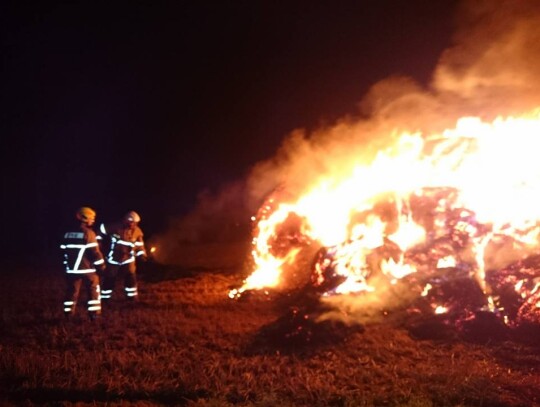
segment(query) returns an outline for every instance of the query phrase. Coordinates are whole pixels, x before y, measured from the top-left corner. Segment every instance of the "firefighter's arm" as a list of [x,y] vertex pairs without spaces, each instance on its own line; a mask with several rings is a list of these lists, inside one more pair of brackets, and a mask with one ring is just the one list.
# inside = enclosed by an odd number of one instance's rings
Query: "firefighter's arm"
[[99,227],[99,233],[96,234],[96,238],[98,242],[99,246],[102,251],[103,252],[107,243],[109,239],[107,229],[105,224],[101,223]]
[[143,261],[147,261],[148,257],[146,251],[142,231],[137,237],[136,241],[135,242],[135,253],[136,257]]
[[97,269],[101,271],[105,270],[105,260],[103,255],[99,247],[98,241],[95,233],[90,231],[87,235],[87,249],[90,254],[92,262]]

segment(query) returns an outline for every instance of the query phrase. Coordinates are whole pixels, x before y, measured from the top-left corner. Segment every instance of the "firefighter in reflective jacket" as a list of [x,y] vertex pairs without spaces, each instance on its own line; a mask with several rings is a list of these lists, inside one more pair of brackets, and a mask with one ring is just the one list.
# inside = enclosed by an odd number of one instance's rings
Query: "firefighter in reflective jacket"
[[141,219],[139,215],[134,211],[130,211],[124,217],[120,223],[108,226],[104,224],[100,224],[100,230],[103,240],[108,246],[106,258],[107,266],[102,284],[101,297],[104,301],[111,298],[118,277],[123,278],[125,295],[128,299],[136,301],[138,294],[136,272],[136,258],[146,260],[147,256],[146,251],[144,246],[143,233],[141,229],[138,225]]
[[99,248],[96,238],[96,234],[91,227],[95,221],[96,214],[95,211],[87,207],[82,207],[76,212],[76,217],[79,221],[79,225],[72,228],[64,234],[61,246],[64,254],[64,263],[66,271],[67,286],[64,304],[64,312],[67,318],[75,314],[76,306],[80,291],[81,285],[83,281],[87,292],[87,308],[89,315],[92,320],[101,314],[101,308],[99,278],[95,268],[101,271],[105,270],[105,260]]

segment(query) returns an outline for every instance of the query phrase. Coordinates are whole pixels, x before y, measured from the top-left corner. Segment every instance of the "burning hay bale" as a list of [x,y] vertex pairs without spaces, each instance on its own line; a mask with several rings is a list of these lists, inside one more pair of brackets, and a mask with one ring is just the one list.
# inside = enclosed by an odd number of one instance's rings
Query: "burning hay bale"
[[497,301],[506,312],[508,318],[514,325],[531,324],[540,325],[540,256],[536,255],[514,263],[503,269],[494,271],[488,274],[488,281],[498,295]]
[[[446,130],[442,135],[429,137],[419,134],[403,134],[394,147],[376,153],[371,162],[356,164],[348,177],[328,175],[296,196],[279,190],[268,199],[254,219],[253,252],[254,272],[245,280],[243,286],[231,291],[230,298],[239,298],[246,291],[270,288],[289,292],[308,283],[323,303],[330,303],[353,319],[362,313],[362,308],[398,309],[408,315],[438,321],[466,333],[491,325],[494,337],[523,324],[536,325],[540,324],[540,263],[537,258],[540,239],[540,207],[534,198],[540,195],[540,171],[530,150],[540,132],[540,109],[522,118],[498,119],[491,124],[472,117],[460,120],[455,129]],[[502,166],[508,156],[522,157],[521,161],[511,168]],[[292,325],[302,326],[303,320],[294,313],[285,319]],[[324,314],[324,310],[311,309],[300,314],[308,315],[313,311]]]

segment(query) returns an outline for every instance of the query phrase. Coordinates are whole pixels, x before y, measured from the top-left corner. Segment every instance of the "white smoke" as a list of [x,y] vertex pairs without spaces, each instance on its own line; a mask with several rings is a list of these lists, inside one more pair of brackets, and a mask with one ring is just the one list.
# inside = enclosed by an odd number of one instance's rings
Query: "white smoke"
[[455,35],[453,46],[443,53],[433,76],[432,87],[443,99],[450,100],[454,99],[468,111],[474,114],[509,114],[522,112],[540,104],[540,79],[537,74],[540,63],[540,1],[483,0],[485,1],[464,1],[457,15],[460,25]]

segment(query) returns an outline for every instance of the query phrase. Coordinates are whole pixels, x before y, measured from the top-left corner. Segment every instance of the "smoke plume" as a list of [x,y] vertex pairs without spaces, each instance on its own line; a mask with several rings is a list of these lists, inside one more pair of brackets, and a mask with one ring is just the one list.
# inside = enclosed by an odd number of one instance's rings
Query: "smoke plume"
[[288,136],[274,157],[256,165],[248,180],[250,201],[260,201],[264,195],[279,185],[286,185],[289,190],[301,193],[308,183],[312,184],[315,179],[349,170],[354,164],[370,158],[374,153],[392,142],[392,136],[401,130],[418,131],[429,134],[454,126],[457,118],[465,116],[477,116],[489,120],[499,115],[522,113],[540,105],[540,30],[540,1],[489,0],[479,1],[464,1],[457,11],[455,19],[457,26],[452,45],[442,53],[429,85],[424,87],[407,77],[391,77],[373,85],[360,103],[360,111],[357,115],[344,118],[328,128],[321,128],[310,134],[298,129]]
[[540,1],[492,0],[469,0],[461,3],[454,17],[456,29],[450,46],[441,55],[430,82],[427,86],[419,84],[412,78],[401,76],[390,77],[373,85],[358,105],[358,111],[328,126],[309,132],[299,129],[291,132],[273,157],[255,165],[247,178],[232,186],[226,186],[215,194],[202,195],[194,211],[182,219],[174,221],[169,231],[158,239],[162,244],[163,261],[177,262],[179,244],[205,241],[228,241],[246,235],[246,220],[273,190],[281,188],[294,198],[302,195],[309,186],[326,177],[349,173],[357,163],[370,161],[376,152],[392,144],[396,135],[403,131],[421,132],[431,134],[454,126],[458,117],[477,116],[489,120],[498,115],[506,115],[524,112],[540,105],[540,78],[537,74],[540,67]]

